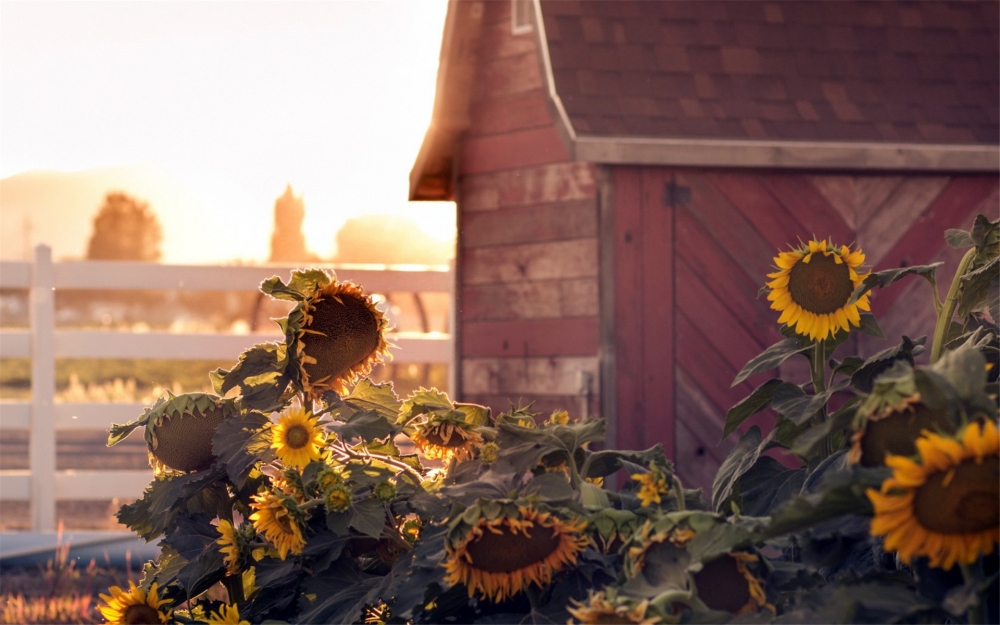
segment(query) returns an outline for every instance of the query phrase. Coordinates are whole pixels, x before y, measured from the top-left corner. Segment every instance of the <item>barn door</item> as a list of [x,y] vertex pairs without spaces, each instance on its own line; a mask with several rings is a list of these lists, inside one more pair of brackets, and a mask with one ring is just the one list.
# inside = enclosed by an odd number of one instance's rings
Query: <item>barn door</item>
[[[615,439],[619,447],[645,448],[659,441],[676,461],[684,483],[705,489],[736,438],[720,442],[726,411],[768,378],[765,373],[733,388],[730,383],[745,362],[781,338],[776,325],[777,315],[758,294],[777,251],[814,236],[862,246],[874,270],[943,261],[947,264],[939,276],[940,288],[946,290],[961,254],[948,247],[942,237],[945,228],[969,228],[977,212],[996,218],[998,211],[998,186],[996,176],[857,175],[676,169],[637,167],[613,169],[611,180],[609,232],[601,250],[610,249],[601,287],[614,296],[606,298],[603,346],[613,374],[605,375],[605,387],[612,382]],[[901,333],[914,337],[932,333],[934,317],[927,284],[921,280],[907,280],[875,294],[871,305],[888,339],[852,338],[851,346],[868,355],[896,343]],[[782,376],[802,381],[807,374],[790,361]],[[910,295],[924,306],[916,308],[893,305]],[[773,418],[763,413],[744,427]]]

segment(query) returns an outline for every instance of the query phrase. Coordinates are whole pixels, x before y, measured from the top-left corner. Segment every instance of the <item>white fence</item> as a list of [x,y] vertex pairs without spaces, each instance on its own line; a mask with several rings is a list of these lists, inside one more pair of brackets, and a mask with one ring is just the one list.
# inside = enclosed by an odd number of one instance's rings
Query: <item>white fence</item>
[[[275,275],[287,279],[294,266],[200,266],[108,261],[52,262],[50,248],[41,244],[35,248],[35,262],[0,261],[0,288],[29,289],[29,330],[0,330],[0,358],[31,358],[31,402],[0,401],[0,427],[4,429],[29,430],[29,469],[25,471],[0,471],[0,500],[31,500],[31,525],[35,531],[55,529],[57,499],[96,500],[139,497],[152,476],[152,471],[56,471],[56,432],[62,430],[106,430],[112,422],[124,423],[142,414],[142,404],[55,403],[55,358],[201,359],[230,360],[234,363],[241,352],[255,343],[284,340],[280,334],[251,334],[143,332],[56,329],[53,290],[62,289],[181,290],[255,291],[263,280]],[[339,279],[362,284],[369,293],[410,292],[450,294],[450,327],[454,328],[454,272],[448,267],[332,266]],[[388,336],[399,349],[392,352],[396,363],[453,363],[453,343],[450,333],[399,333]],[[448,367],[453,380],[455,367]]]

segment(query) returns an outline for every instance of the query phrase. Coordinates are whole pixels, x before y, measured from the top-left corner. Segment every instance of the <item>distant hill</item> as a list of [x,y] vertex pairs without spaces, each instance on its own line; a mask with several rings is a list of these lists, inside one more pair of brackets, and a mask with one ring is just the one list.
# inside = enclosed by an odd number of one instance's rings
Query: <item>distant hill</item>
[[53,257],[57,259],[78,259],[85,255],[87,242],[92,231],[92,221],[107,191],[119,190],[147,201],[158,215],[182,199],[167,176],[148,167],[130,166],[72,172],[46,171],[32,171],[0,179],[0,259],[27,259],[34,244],[45,243],[53,247]]

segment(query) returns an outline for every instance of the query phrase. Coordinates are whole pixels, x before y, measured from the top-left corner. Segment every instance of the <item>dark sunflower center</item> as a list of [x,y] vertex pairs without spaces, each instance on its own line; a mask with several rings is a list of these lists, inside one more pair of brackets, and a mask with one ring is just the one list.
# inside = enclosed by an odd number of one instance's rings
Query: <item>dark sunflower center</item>
[[496,534],[488,530],[481,536],[469,543],[466,548],[472,560],[472,565],[479,569],[495,573],[505,573],[518,570],[544,560],[559,547],[560,540],[553,529],[536,525],[526,530],[528,534],[520,533],[513,534],[506,526],[499,528],[502,533]]
[[146,604],[137,604],[128,607],[124,615],[124,622],[129,625],[157,625],[161,623],[159,612]]
[[748,583],[739,569],[736,560],[732,557],[727,555],[716,559],[706,564],[694,577],[699,597],[710,609],[736,614],[752,599]]
[[310,439],[310,434],[306,427],[300,424],[296,424],[289,428],[285,432],[285,442],[288,447],[296,450],[304,448],[308,443]]
[[836,264],[833,256],[827,256],[822,253],[813,253],[809,264],[799,261],[790,269],[788,289],[794,302],[806,310],[818,314],[832,313],[845,305],[849,300],[854,288],[847,263]]
[[1000,526],[1000,457],[984,458],[980,465],[970,459],[957,466],[947,484],[948,472],[941,472],[930,475],[925,484],[917,490],[914,502],[915,514],[922,526],[932,531],[944,534],[972,533]]
[[344,295],[339,301],[331,297],[325,297],[314,304],[311,311],[312,321],[305,328],[322,334],[305,333],[302,338],[306,354],[316,359],[317,363],[310,363],[303,365],[310,377],[318,380],[330,375],[337,376],[365,359],[379,346],[379,328],[375,316],[360,299]]
[[862,450],[861,465],[868,467],[882,466],[887,453],[896,455],[911,456],[917,453],[915,441],[922,430],[939,431],[950,433],[955,430],[944,409],[936,410],[919,403],[909,409],[893,413],[882,419],[867,423],[861,445]]
[[604,612],[588,614],[587,623],[593,625],[622,625],[623,623],[634,622],[626,617],[619,615],[612,611],[613,612]]
[[456,426],[447,444],[443,438],[440,431],[440,427],[435,427],[426,433],[425,437],[428,442],[439,447],[449,448],[462,446],[465,442],[465,438]]

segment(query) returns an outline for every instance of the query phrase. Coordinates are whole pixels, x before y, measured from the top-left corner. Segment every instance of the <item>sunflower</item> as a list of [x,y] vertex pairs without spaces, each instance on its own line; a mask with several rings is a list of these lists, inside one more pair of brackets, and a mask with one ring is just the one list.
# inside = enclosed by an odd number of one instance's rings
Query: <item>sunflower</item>
[[227,574],[232,575],[239,573],[239,567],[243,546],[243,542],[240,534],[236,530],[231,522],[227,520],[220,520],[217,530],[221,536],[215,542],[220,545],[219,551],[225,555],[223,561],[227,568]]
[[728,612],[737,616],[754,612],[764,608],[775,611],[774,605],[769,604],[761,581],[747,566],[758,562],[758,555],[738,551],[727,553],[704,564],[700,570],[692,575],[698,593],[698,597],[709,609]]
[[772,280],[765,285],[770,289],[767,299],[772,302],[771,309],[782,312],[777,323],[786,324],[798,334],[820,341],[832,336],[841,329],[849,332],[850,324],[860,328],[860,311],[870,311],[868,294],[849,304],[854,289],[861,284],[866,274],[860,276],[856,270],[866,259],[860,248],[852,252],[847,245],[837,247],[825,241],[810,240],[807,244],[787,252],[781,252],[773,260],[779,271],[766,275]]
[[327,512],[344,512],[349,509],[352,502],[352,490],[346,485],[341,483],[337,483],[324,490],[324,495],[325,505]]
[[326,443],[323,430],[314,417],[305,408],[294,408],[280,415],[278,422],[272,429],[272,441],[271,448],[276,449],[276,454],[285,465],[302,469],[311,461],[320,459],[320,451]]
[[343,392],[343,387],[370,373],[373,366],[382,362],[382,357],[388,355],[388,346],[384,334],[388,324],[382,312],[376,308],[371,298],[365,295],[362,287],[349,282],[340,283],[335,278],[327,284],[319,286],[302,300],[296,310],[301,313],[301,322],[294,345],[299,367],[301,387],[308,394],[316,398],[328,389],[338,393]]
[[428,459],[451,459],[464,460],[473,458],[475,449],[482,447],[484,443],[482,436],[474,430],[472,426],[460,420],[446,416],[435,415],[418,425],[412,437],[413,442]]
[[207,625],[250,625],[249,621],[240,619],[238,607],[233,605],[222,604],[218,611],[212,612],[208,617],[206,621]]
[[641,474],[635,474],[631,475],[631,479],[639,482],[641,486],[637,496],[638,496],[643,506],[648,507],[654,503],[658,504],[661,503],[661,495],[669,493],[669,487],[666,477],[654,467],[650,472]]
[[547,512],[539,512],[530,507],[518,505],[513,516],[501,515],[491,519],[481,513],[462,538],[447,543],[444,565],[447,571],[445,581],[448,585],[465,584],[470,598],[477,593],[495,602],[500,602],[521,592],[531,584],[543,587],[551,582],[554,574],[576,563],[577,557],[590,542],[583,532],[586,526],[585,521],[566,521]]
[[305,544],[305,540],[298,522],[294,517],[286,504],[284,498],[276,494],[264,492],[253,496],[250,506],[256,511],[249,517],[253,524],[256,531],[260,533],[277,548],[280,559],[284,560],[290,551],[294,556],[300,554]]
[[850,461],[866,467],[883,466],[886,455],[913,456],[917,451],[915,442],[922,431],[927,430],[950,433],[955,429],[944,409],[931,408],[922,402],[918,392],[904,398],[895,406],[885,406],[880,412],[864,418],[851,437]]
[[650,625],[660,622],[660,618],[654,615],[646,616],[650,601],[645,600],[635,603],[623,598],[617,598],[613,600],[603,591],[596,592],[591,591],[587,601],[581,602],[574,599],[570,599],[573,606],[567,606],[567,611],[581,623],[586,625],[607,623],[614,624],[632,623],[643,625]]
[[927,556],[931,567],[950,569],[957,563],[970,565],[981,554],[991,553],[1000,539],[1000,434],[994,421],[971,423],[955,438],[927,432],[916,441],[918,461],[902,456],[887,455],[885,462],[894,472],[878,490],[868,488],[867,495],[875,509],[869,532],[874,536],[885,536],[884,550],[897,552],[902,562],[909,564],[914,556]]
[[100,598],[106,603],[106,607],[98,607],[101,613],[109,624],[135,624],[144,623],[149,624],[168,623],[172,616],[172,610],[164,610],[160,607],[171,602],[167,599],[158,599],[158,584],[154,582],[148,591],[130,581],[130,587],[127,592],[116,586],[109,587],[110,595],[100,593]]

